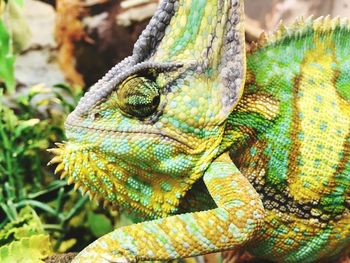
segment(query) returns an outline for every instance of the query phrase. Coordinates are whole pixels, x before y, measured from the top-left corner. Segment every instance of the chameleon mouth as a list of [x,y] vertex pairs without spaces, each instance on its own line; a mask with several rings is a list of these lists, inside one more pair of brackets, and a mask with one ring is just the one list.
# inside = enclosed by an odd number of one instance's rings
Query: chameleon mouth
[[181,147],[179,149],[185,147],[185,152],[189,152],[194,153],[196,148],[192,145],[191,146],[191,141],[187,140],[186,139],[176,135],[172,136],[168,135],[156,130],[143,130],[138,131],[110,129],[110,128],[101,127],[101,128],[94,126],[72,124],[68,122],[65,123],[66,130],[79,129],[83,129],[102,132],[107,132],[119,135],[124,135],[126,134],[131,135],[135,134],[136,135],[141,135],[150,137],[154,136],[155,137],[160,137],[167,141],[171,142]]

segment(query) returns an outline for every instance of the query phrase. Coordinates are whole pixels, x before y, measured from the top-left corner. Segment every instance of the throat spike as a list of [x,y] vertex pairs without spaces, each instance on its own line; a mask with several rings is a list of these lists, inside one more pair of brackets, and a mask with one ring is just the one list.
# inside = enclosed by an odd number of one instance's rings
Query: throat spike
[[61,175],[60,178],[61,180],[65,178],[68,174],[65,170]]
[[63,171],[64,169],[64,165],[62,162],[58,164],[54,172],[55,174],[59,174],[58,173]]
[[110,202],[108,200],[104,200],[103,204],[103,208],[105,208],[110,205]]
[[55,144],[58,148],[63,149],[64,147],[64,143],[60,143],[56,142]]
[[52,149],[47,149],[48,152],[53,154],[56,155],[62,155],[63,151],[61,148],[50,148]]
[[70,185],[74,183],[74,178],[72,177],[68,177],[67,183]]
[[74,186],[74,191],[76,191],[81,187],[81,183],[77,182],[76,182]]
[[63,161],[61,156],[56,156],[50,161],[49,161],[47,165],[49,166],[50,165],[60,163]]
[[83,196],[85,196],[87,194],[88,190],[87,188],[83,187],[80,188],[80,189]]

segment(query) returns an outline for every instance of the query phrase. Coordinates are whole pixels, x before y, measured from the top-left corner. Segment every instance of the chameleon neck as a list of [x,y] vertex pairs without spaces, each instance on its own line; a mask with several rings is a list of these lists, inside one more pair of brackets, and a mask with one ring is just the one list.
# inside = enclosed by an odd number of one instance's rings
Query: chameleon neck
[[346,20],[324,18],[317,20],[299,20],[289,28],[280,28],[273,36],[261,39],[247,56],[247,76],[244,94],[239,104],[228,119],[228,128],[225,132],[227,137],[235,139],[231,152],[231,157],[242,173],[247,175],[248,179],[260,195],[266,212],[264,229],[260,232],[250,250],[255,256],[263,257],[269,254],[269,258],[277,258],[284,262],[319,262],[321,257],[327,258],[338,254],[343,249],[349,246],[349,234],[350,152],[350,116],[349,63],[350,53],[349,44],[350,26]]
[[[309,219],[310,217],[322,222],[335,218],[339,219],[347,208],[346,198],[349,194],[349,181],[346,177],[350,172],[349,149],[349,134],[350,120],[348,64],[349,52],[348,44],[349,26],[339,20],[309,20],[297,23],[291,28],[301,29],[297,31],[278,31],[273,42],[260,44],[259,48],[249,53],[247,59],[248,71],[244,94],[239,104],[228,120],[228,128],[225,133],[235,139],[231,156],[240,169],[248,175],[251,167],[265,172],[258,175],[253,174],[249,178],[256,190],[263,195],[265,210],[287,211],[288,216],[293,212],[300,218]],[[282,200],[282,196],[286,201],[279,204],[274,199]],[[288,138],[281,141],[275,138]],[[266,160],[263,165],[259,160]]]

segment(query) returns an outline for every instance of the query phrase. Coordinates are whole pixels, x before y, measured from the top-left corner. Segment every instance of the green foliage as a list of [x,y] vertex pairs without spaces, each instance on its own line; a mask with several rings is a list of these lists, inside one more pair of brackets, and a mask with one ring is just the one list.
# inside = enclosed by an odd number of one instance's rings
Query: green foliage
[[30,31],[21,13],[24,0],[0,0],[0,262],[24,262],[21,256],[25,256],[25,262],[39,262],[51,252],[51,242],[54,252],[79,251],[97,237],[112,230],[112,222],[117,213],[109,213],[92,204],[87,203],[87,198],[73,191],[73,187],[53,174],[54,167],[46,167],[48,162],[52,157],[45,149],[55,147],[53,143],[65,139],[63,124],[67,114],[73,110],[82,94],[82,89],[72,88],[61,84],[50,88],[40,85],[35,86],[29,89],[26,88],[14,94],[16,85],[14,73],[15,54],[23,50],[26,46],[30,37]]
[[0,232],[0,262],[6,263],[15,262],[44,262],[43,259],[52,254],[52,249],[49,237],[45,232],[39,218],[36,214],[34,210],[29,207],[24,207],[19,213],[17,219],[5,225],[5,226]]
[[15,54],[24,49],[29,41],[30,37],[30,32],[21,12],[24,0],[0,0],[0,230],[0,254],[0,262],[23,262],[22,256],[26,256],[26,262],[39,262],[51,252],[51,243],[55,252],[79,251],[96,238],[112,230],[113,215],[100,210],[96,205],[87,203],[87,198],[76,192],[64,181],[59,179],[53,173],[53,168],[46,165],[51,158],[46,149],[54,147],[53,142],[65,140],[63,124],[66,117],[75,107],[82,94],[82,89],[72,88],[61,84],[50,88],[40,85],[35,86],[26,91],[12,95],[15,91],[16,84],[14,73]]
[[[73,110],[82,94],[81,89],[72,89],[64,85],[57,85],[52,88],[48,88],[41,85],[37,85],[20,95],[13,96],[3,95],[0,90],[0,228],[12,229],[13,234],[19,232],[21,225],[15,223],[23,219],[21,210],[29,206],[38,213],[43,228],[50,236],[53,246],[53,250],[57,252],[78,251],[90,243],[96,238],[112,230],[113,221],[117,214],[104,211],[96,205],[87,202],[87,198],[76,192],[64,180],[59,180],[58,176],[53,174],[54,167],[47,167],[47,162],[52,158],[45,149],[54,147],[53,142],[65,140],[63,124],[67,114]],[[0,236],[0,251],[5,254],[15,250],[32,255],[34,260],[38,258],[32,250],[24,251],[39,243],[49,243],[43,239],[48,239],[47,234],[42,236],[36,236],[20,241],[31,246],[24,247],[16,240],[12,238],[2,242]]]
[[25,95],[17,95],[15,99],[3,96],[0,91],[0,221],[0,228],[17,221],[20,217],[20,210],[27,206],[31,206],[39,213],[46,224],[43,227],[50,232],[56,241],[55,248],[60,247],[70,229],[69,225],[73,217],[77,216],[86,203],[87,199],[76,193],[72,193],[72,187],[67,186],[66,182],[58,179],[46,165],[50,158],[46,149],[53,146],[53,142],[64,140],[63,122],[67,114],[72,111],[81,95],[81,90],[77,90],[74,94],[68,86],[58,85],[50,89],[40,85],[31,88]]
[[90,227],[92,233],[96,238],[108,233],[109,231],[110,233],[113,229],[112,225],[109,219],[103,214],[98,214],[91,212],[89,212],[88,215],[88,224]]
[[5,26],[4,21],[0,19],[0,80],[3,80],[7,88],[11,91],[13,91],[15,86],[14,71],[14,64],[15,58],[11,48],[10,39],[9,33],[8,32]]
[[4,82],[5,86],[10,93],[13,93],[16,85],[14,74],[15,53],[18,53],[24,49],[25,49],[28,44],[31,37],[31,32],[23,16],[22,12],[23,0],[7,0],[9,1],[0,0],[0,79]]
[[[47,106],[52,107],[59,102],[62,105],[69,105],[67,101],[62,98],[58,91],[54,91],[50,98],[43,95],[48,94],[50,90],[36,85],[28,94],[18,97],[13,107],[6,106],[6,100],[2,97],[3,102],[0,106],[0,139],[3,143],[0,153],[0,181],[3,186],[1,189],[0,205],[6,214],[8,219],[14,220],[17,215],[17,210],[25,206],[30,202],[35,206],[50,213],[54,213],[51,209],[39,202],[31,202],[38,198],[37,193],[33,199],[32,194],[37,192],[42,189],[44,176],[48,171],[44,164],[49,159],[43,155],[52,141],[63,140],[63,119],[65,115],[62,111],[57,112],[53,109],[47,109],[45,113],[40,111],[39,105],[47,104]],[[46,191],[40,193],[41,196],[64,186],[62,181],[49,180]],[[34,104],[31,104],[36,95],[42,96]],[[74,107],[74,103],[69,107],[65,107],[62,109],[70,110]],[[58,94],[61,98],[61,100],[55,95]],[[30,200],[25,198],[30,196]],[[42,115],[47,114],[46,118]]]

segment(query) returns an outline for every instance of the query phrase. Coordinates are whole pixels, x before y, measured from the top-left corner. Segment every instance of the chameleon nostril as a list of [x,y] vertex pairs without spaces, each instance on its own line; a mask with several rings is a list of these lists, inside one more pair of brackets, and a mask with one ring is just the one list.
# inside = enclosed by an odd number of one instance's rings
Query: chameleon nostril
[[95,120],[101,117],[101,114],[98,112],[94,112],[89,115],[89,116],[91,120]]
[[101,117],[101,114],[99,112],[95,112],[97,113],[94,113],[94,118],[97,119]]

